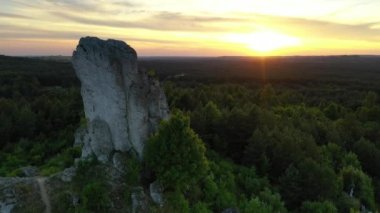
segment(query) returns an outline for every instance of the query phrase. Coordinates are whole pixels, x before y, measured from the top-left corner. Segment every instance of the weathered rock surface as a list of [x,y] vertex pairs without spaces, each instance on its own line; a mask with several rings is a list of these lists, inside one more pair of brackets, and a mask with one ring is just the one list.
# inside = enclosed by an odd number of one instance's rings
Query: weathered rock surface
[[20,168],[21,172],[22,172],[23,176],[28,177],[33,177],[38,175],[39,171],[37,167],[31,166],[28,166]]
[[76,174],[76,168],[74,167],[71,167],[67,168],[61,172],[58,173],[53,176],[53,177],[57,177],[58,178],[62,181],[64,182],[68,182],[72,181],[73,178]]
[[161,208],[164,204],[163,193],[163,188],[159,181],[156,180],[156,181],[150,184],[149,187],[150,196],[155,203],[158,204]]
[[43,212],[45,207],[42,201],[40,194],[40,189],[38,184],[35,178],[26,177],[24,178],[19,177],[17,178],[0,178],[0,213],[21,212],[25,212],[26,208],[31,212]]
[[77,75],[81,82],[81,90],[84,106],[85,115],[88,122],[88,127],[86,132],[79,137],[83,139],[84,147],[81,157],[86,157],[93,154],[102,162],[111,161],[111,155],[113,151],[117,151],[124,152],[132,149],[137,152],[138,156],[142,157],[144,144],[149,135],[154,132],[160,121],[168,116],[168,108],[165,96],[157,81],[149,76],[144,72],[138,69],[137,64],[137,55],[135,50],[122,41],[110,40],[105,41],[92,37],[86,37],[81,39],[76,49],[73,54],[73,64]]
[[132,213],[145,212],[147,212],[148,205],[146,196],[142,187],[136,187],[133,189],[134,193],[133,191],[131,195],[132,205]]

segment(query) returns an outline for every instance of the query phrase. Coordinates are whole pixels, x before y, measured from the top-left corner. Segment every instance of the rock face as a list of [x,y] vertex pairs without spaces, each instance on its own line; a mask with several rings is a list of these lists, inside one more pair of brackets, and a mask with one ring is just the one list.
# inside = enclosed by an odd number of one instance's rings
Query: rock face
[[87,121],[87,128],[79,137],[83,144],[82,158],[94,154],[101,162],[111,161],[113,151],[125,152],[133,149],[141,159],[145,141],[151,133],[153,133],[161,120],[167,118],[168,114],[168,108],[165,95],[159,85],[158,81],[148,75],[143,71],[139,70],[137,64],[137,55],[135,50],[122,41],[112,40],[102,40],[92,37],[81,38],[76,50],[73,54],[73,65],[77,75],[81,82],[81,92],[83,100],[85,114]]

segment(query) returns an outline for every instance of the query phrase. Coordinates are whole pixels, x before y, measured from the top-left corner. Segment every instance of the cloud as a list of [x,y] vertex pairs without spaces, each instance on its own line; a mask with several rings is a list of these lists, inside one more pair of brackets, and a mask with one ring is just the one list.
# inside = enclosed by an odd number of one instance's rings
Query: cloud
[[189,15],[185,15],[179,12],[168,12],[164,11],[156,14],[152,17],[161,20],[169,21],[188,22],[237,22],[248,21],[248,19],[242,18],[231,17],[211,16],[203,16]]
[[338,15],[344,13],[346,13],[352,10],[362,6],[368,5],[374,3],[374,1],[372,0],[366,0],[362,1],[356,2],[355,3],[348,5],[347,6],[336,10],[326,15],[328,17],[330,17]]
[[[21,39],[25,40],[32,39],[49,39],[72,40],[77,40],[81,37],[87,36],[93,34],[91,32],[87,32],[65,31],[65,32],[49,30],[45,30],[36,28],[26,27],[20,27],[8,25],[0,25],[0,37],[4,40],[10,40]],[[148,43],[171,44],[175,44],[186,43],[181,41],[175,41],[168,39],[160,39],[140,38],[128,36],[129,37],[117,35],[95,35],[95,36],[107,38],[119,39],[124,40],[128,42],[141,42]]]
[[[329,21],[320,16],[318,20],[310,18],[301,18],[253,13],[233,12],[217,13],[204,13],[194,10],[179,10],[174,8],[166,7],[167,11],[155,10],[159,7],[152,7],[148,2],[142,3],[135,1],[109,0],[36,0],[32,1],[20,0],[12,0],[12,4],[8,5],[9,9],[13,5],[14,9],[9,11],[6,7],[0,8],[0,39],[6,40],[23,40],[40,41],[44,40],[55,41],[69,41],[73,43],[80,37],[88,35],[125,40],[134,43],[147,47],[176,46],[177,49],[194,47],[194,44],[212,49],[224,48],[223,43],[225,34],[248,34],[258,30],[271,30],[303,40],[309,40],[311,45],[316,48],[327,49],[342,48],[338,45],[352,44],[359,46],[364,41],[369,46],[380,46],[380,23],[372,21],[367,23],[355,24],[340,23]],[[327,44],[335,45],[335,39],[338,47],[323,47]],[[141,29],[153,31],[147,33]],[[340,10],[348,10],[349,6]],[[1,19],[5,16],[9,19]]]
[[213,26],[207,26],[203,23],[233,21],[233,19],[216,17],[190,16],[185,16],[179,13],[174,13],[162,12],[154,14],[149,17],[134,21],[125,21],[117,19],[106,19],[92,18],[81,16],[74,14],[70,13],[64,13],[56,11],[51,13],[52,15],[71,21],[83,24],[93,25],[100,26],[122,28],[138,28],[154,30],[163,31],[191,31],[206,32],[221,31],[225,30],[221,27]]
[[137,7],[142,5],[138,3],[134,3],[127,1],[115,1],[117,2],[112,2],[110,3],[116,6],[127,7],[129,8],[132,7]]
[[100,14],[108,13],[112,14],[124,12],[127,9],[138,8],[142,4],[123,0],[116,1],[104,0],[95,0],[97,1],[91,0],[36,0],[29,2],[22,0],[13,0],[14,2],[23,7],[31,9],[44,9],[53,10],[58,9],[61,11],[73,11],[83,13],[102,13]]
[[91,0],[45,0],[55,7],[64,8],[65,8],[69,11],[80,11],[81,13],[85,12],[90,13],[102,13],[100,14],[109,13],[107,14],[123,13],[126,9],[130,9],[138,7],[140,4],[127,1],[119,0],[121,1],[99,0],[95,1]]
[[380,29],[375,28],[376,23],[350,24],[346,24],[324,21],[290,17],[276,16],[267,15],[259,14],[246,14],[241,14],[240,13],[241,17],[246,17],[251,20],[248,22],[254,23],[276,30],[308,38],[329,39],[356,40],[360,40],[374,42],[380,42],[379,37],[380,33]]
[[13,39],[11,40],[18,39],[71,39],[76,39],[82,36],[83,33],[79,33],[74,31],[59,31],[47,30],[33,27],[19,26],[3,24],[0,24],[0,37],[5,40],[6,39]]
[[0,32],[0,37],[3,39],[13,39],[11,40],[20,39],[65,39],[63,40],[70,39],[77,39],[81,37],[79,34],[77,35],[69,33],[53,32],[42,31],[42,32],[32,32],[27,33],[23,32]]
[[29,17],[22,15],[8,13],[0,12],[0,17],[13,18],[29,19],[31,17]]
[[256,30],[258,26],[263,26],[286,33],[287,32],[296,36],[307,36],[308,38],[329,39],[358,40],[364,40],[374,42],[379,42],[380,29],[374,27],[378,23],[346,24],[300,18],[277,16],[267,15],[252,13],[243,13],[237,14],[231,13],[224,16],[208,15],[189,15],[178,12],[169,12],[165,11],[157,12],[144,12],[150,17],[145,17],[132,21],[127,21],[114,18],[101,19],[88,16],[82,16],[75,13],[64,13],[56,11],[51,13],[55,16],[78,23],[90,25],[111,27],[127,29],[128,28],[137,28],[161,31],[174,31],[197,32],[224,33],[228,33],[232,31],[238,30],[240,31],[235,33],[242,33]]

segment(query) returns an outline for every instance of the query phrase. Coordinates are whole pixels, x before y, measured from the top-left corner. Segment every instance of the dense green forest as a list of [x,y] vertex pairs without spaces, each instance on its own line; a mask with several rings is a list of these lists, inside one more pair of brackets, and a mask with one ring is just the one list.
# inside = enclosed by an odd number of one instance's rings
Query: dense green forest
[[0,170],[0,176],[17,176],[20,172],[19,168],[23,166],[33,165],[40,166],[42,174],[51,174],[71,165],[72,165],[74,157],[80,155],[80,150],[73,149],[74,134],[77,128],[80,124],[80,119],[83,115],[82,102],[78,86],[79,82],[76,78],[69,63],[63,63],[23,58],[15,58],[2,56],[0,60],[0,158],[1,165]]
[[[346,66],[341,73],[337,64],[330,62],[332,69],[337,69],[336,74],[332,71],[321,73],[317,68],[310,73],[303,75],[304,70],[291,78],[276,77],[260,78],[258,74],[249,78],[239,72],[220,75],[215,70],[205,74],[198,69],[193,76],[188,65],[184,70],[170,69],[169,62],[142,62],[149,70],[157,67],[157,73],[163,84],[173,114],[169,120],[162,123],[158,131],[148,142],[142,166],[131,163],[136,172],[127,183],[145,182],[138,177],[139,171],[151,170],[164,186],[166,203],[163,208],[152,207],[151,211],[162,212],[220,212],[226,209],[238,209],[243,212],[323,212],[378,211],[380,202],[380,86],[373,81],[380,78],[380,69],[375,72],[372,57],[366,72],[347,72]],[[78,82],[69,62],[4,57],[0,57],[0,176],[20,176],[20,167],[31,165],[40,167],[41,175],[49,175],[71,165],[81,151],[73,147],[75,130],[80,126],[84,117]],[[104,206],[96,207],[91,210],[104,212]],[[204,70],[216,68],[205,64]],[[348,79],[339,76],[353,76]]]

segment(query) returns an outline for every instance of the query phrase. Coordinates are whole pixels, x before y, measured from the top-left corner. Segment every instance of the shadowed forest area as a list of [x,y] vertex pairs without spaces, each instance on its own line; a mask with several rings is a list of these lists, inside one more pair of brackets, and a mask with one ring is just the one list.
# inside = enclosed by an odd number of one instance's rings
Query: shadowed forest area
[[[196,142],[186,147],[177,146],[178,150],[154,149],[148,147],[145,167],[150,167],[162,182],[167,184],[167,204],[162,212],[220,212],[229,208],[236,208],[243,212],[321,212],[378,211],[380,201],[380,57],[368,56],[335,56],[331,57],[279,57],[257,58],[241,57],[189,58],[145,57],[140,60],[140,67],[160,80],[164,88],[173,116],[168,122],[163,122],[158,135],[153,136],[150,141],[162,142],[165,135],[169,134],[166,129],[174,128],[172,133]],[[82,152],[77,148],[73,148],[75,130],[85,122],[79,84],[69,59],[45,58],[21,58],[0,56],[0,176],[22,176],[20,168],[30,165],[39,167],[41,175],[50,175],[72,165],[74,160]],[[180,165],[167,174],[167,164],[157,164],[150,150],[158,150],[172,162],[183,157],[163,154],[190,149],[188,164]],[[194,171],[193,164],[202,169]],[[178,178],[184,182],[176,182]]]

